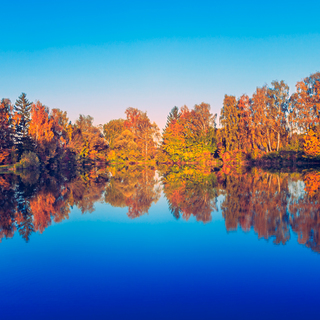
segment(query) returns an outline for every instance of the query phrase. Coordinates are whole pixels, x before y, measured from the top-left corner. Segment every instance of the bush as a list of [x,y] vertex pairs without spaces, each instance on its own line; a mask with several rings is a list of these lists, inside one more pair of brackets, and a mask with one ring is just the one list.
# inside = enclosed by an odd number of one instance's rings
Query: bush
[[21,157],[21,159],[19,163],[19,167],[26,168],[38,168],[40,164],[38,156],[35,153],[31,152],[24,152]]
[[280,154],[278,153],[280,152],[274,151],[272,152],[270,152],[266,154],[263,158],[271,160],[276,160],[281,158]]

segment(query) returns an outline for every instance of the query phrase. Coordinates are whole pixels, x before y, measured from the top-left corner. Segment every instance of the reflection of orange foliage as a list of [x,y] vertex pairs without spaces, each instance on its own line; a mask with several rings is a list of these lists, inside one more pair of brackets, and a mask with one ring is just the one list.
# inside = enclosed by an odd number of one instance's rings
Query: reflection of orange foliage
[[128,198],[125,202],[128,207],[128,211],[127,214],[129,218],[133,219],[141,216],[148,212],[148,211],[150,207],[150,201],[144,201],[143,196],[143,195],[136,197],[138,195],[134,195],[135,197]]
[[41,234],[47,226],[48,227],[51,223],[51,215],[54,211],[54,209],[53,205],[55,201],[55,199],[53,195],[49,193],[47,194],[41,194],[37,196],[30,200],[30,207],[33,214],[34,226],[35,230],[37,231],[39,230]]
[[15,220],[18,225],[20,225],[24,220],[23,214],[20,212],[16,212],[15,215]]
[[14,224],[14,220],[11,218],[10,213],[11,212],[4,211],[0,211],[0,242],[3,237],[8,238],[12,238],[16,229],[15,225]]
[[[57,222],[67,219],[71,207],[76,205],[82,212],[93,211],[94,202],[101,200],[107,180],[102,172],[99,174],[97,169],[88,172],[85,176],[78,176],[68,183],[66,177],[57,175],[55,177],[44,174],[40,180],[33,181],[29,175],[22,174],[20,182],[16,175],[0,175],[0,238],[13,236],[14,232],[18,229],[19,234],[28,242],[32,233],[37,230],[41,233],[50,225],[52,221]],[[40,182],[35,189],[36,192],[28,195],[25,194],[24,186],[35,185],[36,181]],[[23,179],[25,182],[20,184]]]
[[9,238],[13,237],[16,228],[14,224],[14,209],[15,201],[13,189],[12,179],[12,175],[5,175],[0,177],[0,240],[5,237]]
[[224,152],[226,153],[223,153],[221,157],[224,163],[229,162],[232,160],[231,157],[230,153],[228,152]]
[[0,190],[8,190],[11,186],[9,182],[2,176],[0,176]]
[[178,189],[173,190],[172,194],[170,195],[170,199],[167,199],[171,202],[172,206],[177,207],[182,203],[184,199],[183,192],[185,188],[185,182],[183,182],[182,185],[177,188]]
[[224,163],[223,166],[217,174],[217,177],[219,181],[223,181],[226,177],[226,176],[239,177],[237,178],[243,177],[242,168],[238,166],[233,166],[233,165],[229,163],[229,164]]
[[6,164],[10,161],[8,161],[10,157],[10,151],[6,150],[1,150],[0,155],[0,164]]
[[232,150],[223,153],[221,156],[222,159],[225,164],[231,162],[237,162],[245,160],[247,151],[246,150],[238,149],[233,149],[235,150],[230,151]]
[[196,185],[187,185],[185,181],[177,184],[171,183],[173,184],[167,183],[164,186],[165,194],[169,202],[169,208],[177,219],[182,213],[183,220],[184,218],[187,222],[191,216],[195,216],[196,220],[204,222],[204,223],[209,222],[212,220],[211,212],[215,209],[215,202],[212,201],[212,189],[207,190]]
[[282,218],[286,215],[287,187],[284,183],[283,179],[277,175],[264,174],[257,169],[255,172],[243,174],[238,173],[234,175],[232,171],[229,175],[220,174],[219,181],[222,185],[220,190],[226,196],[221,206],[222,212],[227,230],[236,230],[240,225],[243,231],[248,231],[253,227],[259,238],[262,237],[266,239],[275,236],[275,243],[284,243],[290,239],[289,227],[286,220]]
[[320,185],[320,173],[318,172],[310,172],[312,173],[308,173],[304,176],[305,190],[311,197],[314,196],[319,189]]

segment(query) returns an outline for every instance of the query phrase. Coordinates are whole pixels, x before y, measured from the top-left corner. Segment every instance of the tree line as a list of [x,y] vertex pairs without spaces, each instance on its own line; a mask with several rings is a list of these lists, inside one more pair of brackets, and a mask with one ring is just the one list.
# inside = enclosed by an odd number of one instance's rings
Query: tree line
[[237,99],[234,95],[225,95],[221,111],[220,120],[221,127],[218,131],[217,137],[220,154],[235,155],[239,154],[245,157],[250,157],[255,158],[267,153],[277,152],[281,150],[292,151],[302,151],[308,156],[316,156],[320,155],[320,130],[320,73],[318,72],[296,83],[296,91],[290,97],[288,85],[283,81],[273,81],[270,87],[266,85],[256,89],[252,96],[244,95]]
[[290,95],[288,85],[283,81],[273,81],[270,86],[258,87],[251,97],[245,94],[238,98],[232,95],[225,95],[219,121],[220,127],[216,124],[217,116],[211,113],[210,104],[202,103],[190,109],[186,106],[180,108],[174,107],[168,115],[166,125],[161,135],[157,124],[150,121],[147,113],[135,108],[128,108],[125,112],[126,118],[112,120],[102,126],[94,126],[92,117],[82,115],[72,124],[66,112],[59,109],[50,109],[38,101],[34,103],[28,101],[24,92],[13,105],[9,99],[2,99],[0,106],[0,165],[20,162],[21,166],[40,165],[48,166],[71,165],[102,162],[131,162],[152,161],[160,163],[193,162],[207,162],[219,158],[225,161],[232,159],[255,159],[280,151],[302,152],[306,157],[318,157],[320,153],[320,73],[318,72],[296,83],[296,92]]
[[0,106],[0,164],[8,164],[20,161],[22,165],[29,166],[36,166],[41,164],[45,166],[57,166],[63,164],[74,165],[79,162],[81,163],[101,161],[105,162],[107,154],[108,145],[100,129],[93,125],[93,118],[89,116],[80,115],[73,125],[68,117],[66,112],[59,109],[50,109],[38,101],[33,103],[28,100],[25,93],[22,93],[13,105],[9,99],[2,99]]

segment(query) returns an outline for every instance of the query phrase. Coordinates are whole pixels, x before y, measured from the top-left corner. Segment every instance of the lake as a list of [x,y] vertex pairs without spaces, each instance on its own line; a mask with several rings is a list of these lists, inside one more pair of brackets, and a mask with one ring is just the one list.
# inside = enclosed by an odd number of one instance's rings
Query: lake
[[223,167],[218,169],[173,166],[156,168],[123,166],[72,172],[24,172],[0,175],[0,276],[1,286],[0,309],[1,319],[249,319],[303,319],[319,317],[320,252],[320,172],[316,169],[284,169],[280,171]]

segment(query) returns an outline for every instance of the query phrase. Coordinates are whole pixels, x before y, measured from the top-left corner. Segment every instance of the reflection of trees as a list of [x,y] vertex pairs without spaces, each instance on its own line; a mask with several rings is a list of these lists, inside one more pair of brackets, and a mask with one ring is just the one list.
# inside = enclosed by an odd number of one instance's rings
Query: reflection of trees
[[110,203],[114,206],[128,206],[128,217],[135,218],[147,213],[152,204],[160,198],[160,189],[155,178],[155,168],[141,167],[127,169],[123,168],[117,171],[113,168],[113,175],[105,171],[95,168],[76,173],[67,172],[53,173],[44,172],[40,173],[22,172],[17,175],[0,175],[0,239],[4,237],[8,238],[13,236],[16,230],[28,242],[31,234],[37,231],[41,233],[53,222],[57,223],[69,217],[70,210],[74,206],[80,209],[82,213],[93,212],[95,203],[103,200],[105,195],[105,201]]
[[[303,177],[305,193],[297,191],[296,196],[292,196],[291,199],[289,208],[291,213],[290,222],[293,231],[298,234],[298,242],[305,245],[315,251],[320,252],[320,194],[319,190],[320,184],[320,176],[319,172],[306,172]],[[297,188],[300,186],[297,183]]]
[[105,189],[106,183],[108,180],[107,176],[94,170],[86,172],[75,179],[68,185],[68,190],[70,193],[68,199],[69,203],[71,207],[76,206],[80,209],[82,213],[94,211],[94,206],[95,202],[102,201],[102,196]]
[[0,240],[5,237],[8,238],[12,238],[16,229],[15,225],[12,223],[14,219],[15,213],[15,208],[16,204],[15,195],[13,187],[14,184],[12,175],[1,175],[0,178]]
[[216,210],[216,189],[215,191],[216,178],[214,174],[209,170],[199,168],[185,167],[179,167],[175,166],[166,170],[163,174],[162,182],[163,182],[164,193],[168,201],[170,210],[177,219],[182,215],[184,219],[188,220],[192,214],[195,216],[197,221],[208,222],[212,219],[211,215],[212,211]]
[[281,243],[285,244],[290,238],[290,234],[288,222],[287,204],[288,190],[287,175],[274,175],[253,169],[252,173],[246,173],[239,175],[220,175],[219,179],[220,185],[220,191],[225,197],[221,206],[223,217],[224,215],[227,230],[235,230],[239,226],[245,231],[249,230],[253,227],[258,236],[267,239],[271,237],[275,237],[274,243],[278,244]]
[[104,173],[100,173],[95,169],[84,174],[70,175],[71,173],[50,175],[49,173],[36,174],[21,172],[19,176],[13,175],[0,176],[0,237],[12,237],[16,229],[25,240],[29,241],[31,234],[36,231],[42,232],[53,222],[59,222],[68,218],[71,206],[75,205],[83,212],[93,212],[95,202],[101,200],[104,191],[107,178]]
[[[239,226],[245,231],[249,231],[252,227],[259,236],[266,239],[274,237],[274,244],[285,244],[290,238],[290,226],[294,232],[298,233],[298,241],[316,251],[320,251],[320,225],[319,221],[320,198],[319,187],[309,181],[314,181],[318,178],[310,175],[310,173],[304,174],[293,174],[281,173],[273,174],[254,169],[249,173],[238,174],[232,173],[228,175],[224,174],[223,170],[218,174],[219,188],[219,192],[224,195],[224,200],[221,207],[227,230],[235,230]],[[305,186],[305,192],[301,186]],[[313,172],[312,175],[319,175]]]
[[[290,238],[290,229],[298,235],[298,242],[320,253],[320,174],[314,170],[301,173],[271,173],[256,169],[246,172],[224,168],[216,174],[205,168],[186,166],[173,166],[168,168],[164,167],[160,169],[163,191],[168,201],[169,209],[176,218],[182,217],[187,220],[193,215],[197,221],[207,222],[211,221],[211,214],[216,208],[216,197],[222,195],[221,208],[227,230],[235,230],[239,227],[245,231],[254,230],[260,238],[268,239],[273,238],[275,244],[285,244]],[[103,200],[115,207],[128,207],[128,217],[133,218],[139,217],[148,212],[152,204],[157,202],[160,196],[160,187],[153,168],[144,166],[108,168],[110,172],[93,169],[78,173],[63,172],[52,174],[47,173],[25,173],[0,175],[0,239],[13,237],[16,230],[27,242],[34,231],[42,232],[53,222],[57,223],[68,218],[72,207],[77,206],[82,213],[93,212],[95,202]]]
[[155,176],[155,168],[144,166],[135,166],[133,167],[124,167],[115,169],[114,167],[112,170],[112,176],[106,188],[105,197],[105,202],[117,207],[128,207],[128,216],[131,218],[139,217],[148,212],[152,204],[157,202],[160,197],[160,189],[156,182],[158,182]]

